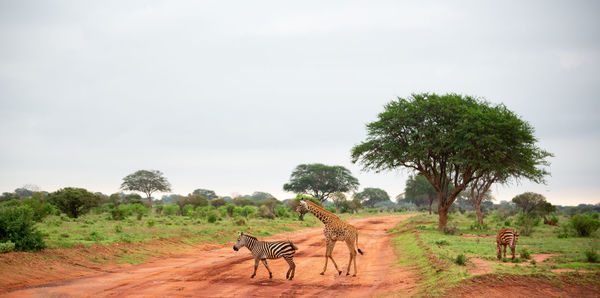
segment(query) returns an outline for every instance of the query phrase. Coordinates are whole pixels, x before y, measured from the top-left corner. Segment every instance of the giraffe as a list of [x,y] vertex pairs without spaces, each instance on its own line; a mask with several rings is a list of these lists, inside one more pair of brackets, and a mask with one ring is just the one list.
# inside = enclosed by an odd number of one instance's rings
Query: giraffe
[[314,214],[318,219],[324,223],[324,234],[326,242],[326,258],[323,270],[320,274],[323,276],[327,268],[328,260],[330,258],[339,274],[340,276],[342,272],[338,267],[332,256],[332,252],[335,245],[336,241],[345,241],[348,247],[350,254],[350,256],[346,275],[350,275],[350,270],[352,262],[354,263],[354,274],[351,276],[356,276],[357,273],[356,260],[357,251],[356,253],[355,245],[361,255],[364,253],[358,248],[358,232],[355,227],[343,221],[334,214],[326,210],[310,201],[301,200],[300,203],[296,209],[297,212],[308,211]]

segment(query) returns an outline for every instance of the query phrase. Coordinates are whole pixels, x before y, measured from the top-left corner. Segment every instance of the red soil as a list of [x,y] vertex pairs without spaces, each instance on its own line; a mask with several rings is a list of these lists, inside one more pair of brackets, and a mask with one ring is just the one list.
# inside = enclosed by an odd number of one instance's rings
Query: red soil
[[[364,254],[357,257],[358,277],[345,276],[349,254],[345,243],[338,243],[332,255],[344,273],[339,277],[330,261],[325,276],[319,275],[324,264],[325,244],[322,228],[315,228],[281,234],[264,239],[289,239],[299,247],[295,260],[297,266],[294,281],[287,281],[284,276],[289,266],[282,259],[268,261],[274,278],[269,280],[267,271],[261,263],[255,279],[250,279],[254,262],[248,249],[233,251],[231,244],[211,249],[200,247],[195,251],[167,256],[142,265],[92,264],[84,259],[73,262],[68,256],[63,259],[54,255],[67,255],[77,250],[50,250],[45,252],[51,260],[45,260],[47,268],[36,268],[37,266],[6,266],[17,270],[9,275],[8,270],[1,270],[8,275],[0,276],[0,296],[12,297],[85,296],[185,296],[208,297],[253,296],[338,296],[357,297],[390,295],[410,295],[417,285],[416,273],[393,264],[398,260],[390,243],[391,236],[386,231],[408,216],[389,216],[385,217],[356,219],[349,221],[359,229],[359,246]],[[113,248],[92,247],[99,252],[105,250],[107,255],[114,254]],[[23,256],[13,255],[14,260],[24,261]],[[11,260],[1,259],[7,265]],[[86,265],[77,266],[79,261]]]

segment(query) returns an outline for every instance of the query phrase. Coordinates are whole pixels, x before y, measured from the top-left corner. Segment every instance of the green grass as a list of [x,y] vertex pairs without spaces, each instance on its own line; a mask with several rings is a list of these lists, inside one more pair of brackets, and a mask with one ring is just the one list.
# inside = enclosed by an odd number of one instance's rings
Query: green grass
[[[544,274],[550,276],[555,276],[551,269],[576,269],[596,271],[600,271],[600,263],[588,262],[588,257],[585,252],[599,247],[600,235],[599,230],[588,238],[577,237],[557,238],[562,228],[540,224],[534,228],[534,232],[529,236],[520,236],[517,244],[515,260],[511,260],[510,249],[507,249],[507,258],[506,262],[497,259],[495,240],[495,236],[498,230],[504,227],[505,219],[495,222],[486,217],[484,221],[486,225],[482,228],[474,224],[474,219],[468,214],[454,214],[450,216],[449,225],[457,226],[458,232],[454,235],[447,235],[437,229],[438,221],[437,215],[421,214],[401,223],[397,228],[390,230],[395,235],[394,244],[400,258],[398,263],[417,270],[421,276],[417,295],[434,296],[443,294],[445,290],[454,286],[459,282],[474,276],[468,272],[474,265],[471,259],[476,258],[489,262],[492,272],[501,276],[505,274]],[[538,254],[555,254],[549,260],[532,264],[530,260],[523,258],[528,253],[533,257]],[[456,261],[459,255],[465,255],[467,266],[462,266],[463,260]],[[460,236],[463,234],[471,234],[479,236],[470,238]],[[513,225],[508,227],[519,229],[514,224],[517,220],[511,218]],[[568,218],[560,218],[562,223],[568,222]]]
[[[48,248],[69,248],[79,245],[89,246],[94,244],[105,245],[121,242],[134,243],[173,237],[185,237],[184,241],[189,244],[204,242],[224,244],[234,240],[239,232],[243,231],[258,237],[267,237],[278,233],[313,227],[321,226],[322,224],[317,218],[311,215],[306,215],[303,222],[294,217],[269,219],[257,218],[247,218],[244,225],[236,225],[236,218],[220,218],[214,223],[210,223],[205,219],[200,219],[181,216],[156,216],[145,217],[139,220],[134,216],[130,216],[122,220],[112,220],[104,213],[102,214],[88,214],[76,219],[71,219],[64,216],[51,216],[38,224],[38,228],[45,236],[45,240]],[[360,217],[389,215],[393,213],[364,213],[355,214],[344,214],[338,215],[344,220]]]

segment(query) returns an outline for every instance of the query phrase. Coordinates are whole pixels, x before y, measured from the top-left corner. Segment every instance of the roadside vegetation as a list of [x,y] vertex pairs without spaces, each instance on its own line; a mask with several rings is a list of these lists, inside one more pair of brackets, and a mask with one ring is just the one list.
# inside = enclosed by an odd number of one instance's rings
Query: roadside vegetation
[[[524,275],[542,275],[553,278],[565,272],[578,272],[578,280],[584,282],[591,278],[597,283],[597,274],[587,275],[587,273],[600,273],[599,253],[600,241],[600,231],[597,227],[598,212],[589,210],[600,206],[596,205],[583,205],[578,208],[571,208],[567,211],[552,214],[553,219],[561,225],[543,224],[540,215],[529,216],[530,220],[523,220],[528,216],[518,211],[516,205],[495,205],[501,210],[487,210],[484,225],[480,225],[475,211],[462,211],[458,207],[449,216],[448,227],[442,231],[438,229],[436,215],[421,214],[401,223],[398,227],[389,231],[396,234],[394,244],[403,265],[416,269],[421,274],[420,293],[427,296],[439,295],[463,281],[467,281],[476,276],[487,274],[491,274],[502,280],[503,276]],[[518,230],[530,229],[529,235],[521,235],[518,240],[514,261],[509,248],[507,248],[506,258],[497,259],[495,240],[497,231],[506,227]],[[592,231],[586,237],[578,232],[577,226],[585,226]],[[511,212],[503,213],[508,206]],[[580,223],[584,217],[585,223]]]

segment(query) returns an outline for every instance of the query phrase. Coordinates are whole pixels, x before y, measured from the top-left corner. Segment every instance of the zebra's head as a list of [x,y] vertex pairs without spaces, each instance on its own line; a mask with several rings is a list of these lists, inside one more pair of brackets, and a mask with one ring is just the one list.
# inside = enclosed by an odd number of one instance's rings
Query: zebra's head
[[234,250],[237,251],[242,247],[245,246],[246,242],[246,238],[243,233],[244,232],[241,232],[236,242],[233,247]]
[[307,211],[308,209],[308,205],[304,200],[300,200],[300,202],[298,206],[296,208],[296,212]]

